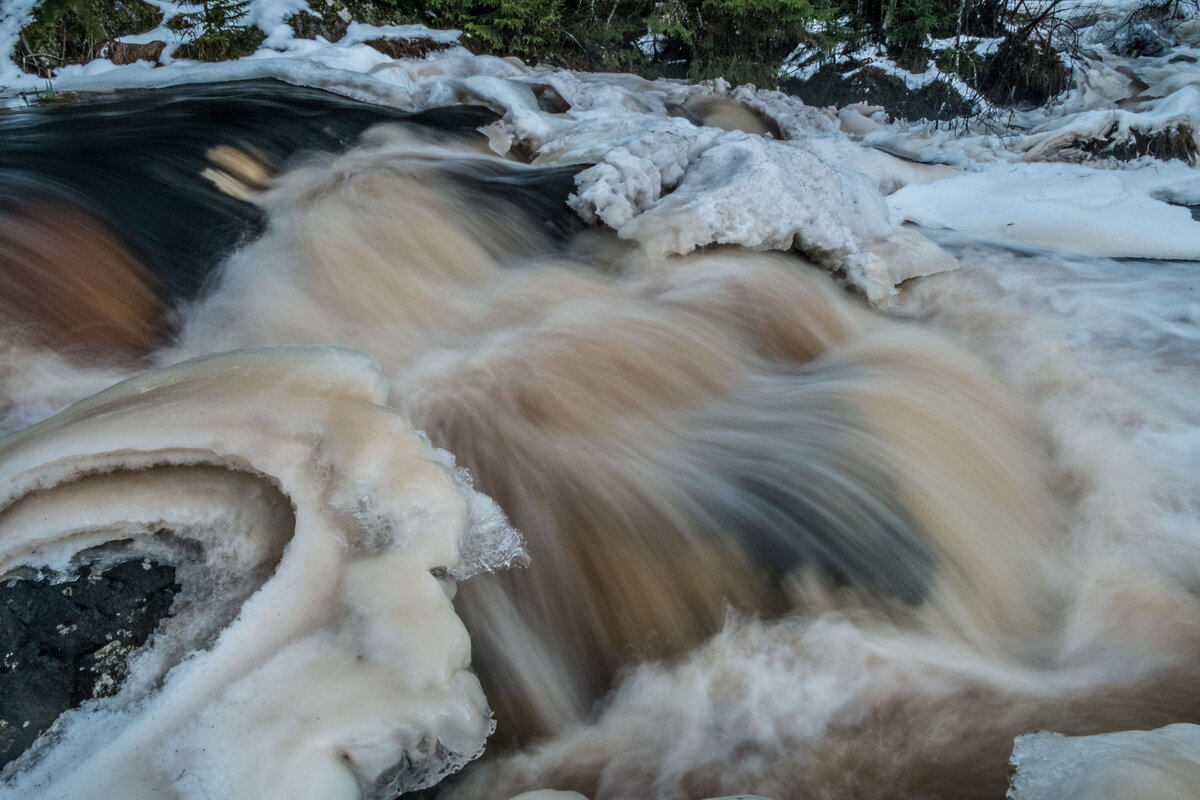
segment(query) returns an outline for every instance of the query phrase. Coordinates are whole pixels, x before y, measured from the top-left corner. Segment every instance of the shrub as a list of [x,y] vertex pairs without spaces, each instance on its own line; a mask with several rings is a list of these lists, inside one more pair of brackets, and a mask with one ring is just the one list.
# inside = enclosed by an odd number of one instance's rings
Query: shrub
[[957,34],[959,11],[969,3],[962,0],[848,0],[842,4],[841,12],[852,17],[854,26],[859,30],[865,32],[872,41],[902,50],[913,47],[923,47],[928,36],[949,36]]
[[376,0],[377,4],[389,7],[402,15],[438,28],[458,28],[465,33],[463,44],[476,52],[518,56],[533,59],[543,58],[561,45],[562,0]]
[[1080,143],[1079,148],[1084,152],[1128,161],[1147,156],[1162,160],[1178,159],[1194,167],[1200,152],[1195,131],[1188,125],[1180,123],[1154,132],[1130,130],[1126,136],[1114,136],[1115,131],[1110,131],[1108,136],[1089,139]]
[[905,0],[891,5],[892,13],[886,20],[882,31],[883,37],[887,43],[903,48],[922,47],[929,36],[945,37],[955,34],[959,3],[954,0]]
[[54,69],[66,64],[87,62],[98,56],[103,47],[117,37],[147,31],[162,21],[162,12],[141,0],[44,0],[34,11],[33,21],[20,31],[14,59],[26,71],[50,78]]
[[[682,57],[680,52],[668,45],[668,40],[685,32],[677,23],[676,17],[681,3],[671,0],[656,3],[649,0],[614,0],[599,6],[592,0],[575,0],[574,4],[564,4],[562,50],[559,57],[566,65],[583,69],[607,71],[632,71],[647,75],[657,74],[662,62]],[[648,55],[642,53],[637,43],[651,33],[659,46]]]
[[990,101],[998,105],[1042,105],[1066,89],[1068,84],[1068,73],[1058,54],[1048,42],[1010,35],[985,62],[975,88]]
[[775,87],[779,64],[801,42],[820,49],[836,11],[835,5],[807,0],[700,0],[697,11],[698,26],[694,32],[690,75],[694,80],[723,76],[732,83],[748,82]]
[[973,104],[961,96],[953,87],[938,79],[917,90],[909,90],[903,80],[873,67],[856,64],[830,64],[824,65],[808,82],[785,81],[782,88],[814,106],[843,106],[859,102],[886,107],[891,116],[908,119],[948,120],[973,113]]
[[976,51],[976,41],[970,41],[957,48],[952,47],[942,50],[935,55],[935,63],[939,71],[944,74],[957,76],[969,85],[973,86],[977,84],[987,59]]
[[177,58],[192,59],[209,62],[216,62],[235,59],[255,52],[266,38],[264,33],[254,26],[237,26],[220,32],[216,30],[203,32],[190,41],[178,47],[173,55]]

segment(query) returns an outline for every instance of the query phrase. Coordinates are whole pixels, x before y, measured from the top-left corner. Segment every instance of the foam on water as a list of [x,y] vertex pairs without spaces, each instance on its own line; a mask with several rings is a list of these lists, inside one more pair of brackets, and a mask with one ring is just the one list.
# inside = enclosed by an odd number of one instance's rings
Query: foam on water
[[[844,613],[797,617],[773,623],[730,618],[722,634],[680,661],[640,667],[612,695],[598,721],[468,774],[451,796],[480,798],[534,784],[572,788],[593,797],[682,796],[749,790],[769,797],[997,797],[1003,793],[1013,736],[1040,729],[1083,735],[1198,718],[1192,694],[1200,636],[1197,447],[1200,419],[1196,411],[1194,272],[1190,265],[1021,255],[943,239],[966,267],[919,284],[903,297],[899,312],[933,327],[985,357],[1031,409],[1052,470],[1046,481],[1067,508],[1056,536],[1060,551],[1042,555],[1043,575],[1054,584],[1062,605],[1039,654],[1018,659],[992,656],[947,638]],[[1016,797],[1092,796],[1101,784],[1121,797],[1180,788],[1178,776],[1194,769],[1195,751],[1189,736],[1151,737],[1124,735],[1067,743],[1046,735],[1018,739]]]

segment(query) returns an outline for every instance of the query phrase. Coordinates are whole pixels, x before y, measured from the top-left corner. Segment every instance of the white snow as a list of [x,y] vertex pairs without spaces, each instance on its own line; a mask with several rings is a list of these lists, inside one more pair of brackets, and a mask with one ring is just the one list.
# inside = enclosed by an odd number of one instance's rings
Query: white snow
[[373,39],[398,39],[409,40],[428,39],[437,43],[450,45],[458,43],[462,31],[454,30],[435,30],[419,24],[377,26],[356,22],[351,22],[339,44],[345,45],[361,43]]
[[30,81],[31,77],[23,73],[15,62],[9,57],[19,40],[19,31],[31,21],[34,8],[39,0],[7,0],[0,9],[0,86],[35,86],[37,81]]

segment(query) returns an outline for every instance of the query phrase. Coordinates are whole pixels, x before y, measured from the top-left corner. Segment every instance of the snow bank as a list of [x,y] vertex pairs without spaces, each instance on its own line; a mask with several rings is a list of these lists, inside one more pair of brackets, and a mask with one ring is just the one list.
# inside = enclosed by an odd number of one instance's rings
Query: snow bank
[[[852,109],[841,114],[844,123],[866,143],[919,160],[954,165],[969,173],[924,185],[910,179],[888,199],[893,221],[950,229],[1000,242],[1115,257],[1200,259],[1200,226],[1184,207],[1198,203],[1196,170],[1182,159],[1200,149],[1200,52],[1184,40],[1183,24],[1172,32],[1178,43],[1155,56],[1124,57],[1112,49],[1124,18],[1134,7],[1118,2],[1080,10],[1100,13],[1101,19],[1083,33],[1083,53],[1075,65],[1075,87],[1048,108],[1016,112],[995,130],[987,133],[938,130],[926,125],[884,124],[876,117]],[[1152,153],[1165,161],[1144,157],[1122,162],[1104,155],[1128,157]]]
[[19,31],[31,21],[34,8],[38,0],[6,0],[0,11],[0,86],[12,87],[18,85],[31,87],[37,85],[37,80],[34,76],[26,75],[10,57],[19,38]]
[[[570,202],[584,220],[605,223],[655,257],[683,254],[711,244],[733,244],[757,250],[796,249],[845,278],[875,303],[885,303],[901,279],[953,267],[953,259],[889,261],[865,251],[903,236],[891,222],[881,191],[920,177],[896,158],[855,145],[841,132],[833,118],[783,94],[742,87],[732,93],[723,81],[694,86],[627,78],[610,81],[549,70],[529,69],[504,75],[465,75],[457,79],[458,93],[481,101],[505,115],[490,133],[494,148],[503,155],[527,153],[537,165],[595,164],[577,175],[578,190]],[[754,112],[786,137],[782,140],[751,132],[698,125],[669,111],[701,100],[721,102]],[[552,90],[566,112],[543,112],[533,89]],[[901,259],[911,251],[893,247],[892,259]]]

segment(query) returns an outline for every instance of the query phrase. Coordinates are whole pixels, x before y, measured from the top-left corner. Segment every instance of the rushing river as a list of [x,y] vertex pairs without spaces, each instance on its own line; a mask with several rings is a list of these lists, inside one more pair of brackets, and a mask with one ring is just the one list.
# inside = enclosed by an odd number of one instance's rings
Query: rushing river
[[[474,758],[496,721],[485,755],[436,790],[439,797],[503,798],[547,786],[594,798],[701,798],[743,792],[773,798],[1002,797],[1015,736],[1042,729],[1077,735],[1200,721],[1200,485],[1200,283],[1194,265],[1033,252],[930,230],[962,268],[909,280],[881,311],[836,282],[829,269],[869,294],[829,241],[801,254],[739,248],[743,219],[727,209],[709,247],[665,258],[652,220],[627,236],[567,206],[589,161],[567,146],[553,166],[496,156],[478,129],[497,115],[461,107],[408,114],[266,83],[176,90],[8,116],[0,165],[0,431],[0,567],[13,575],[140,557],[177,565],[181,591],[173,615],[134,660],[121,691],[68,713],[3,775],[9,796],[237,797],[378,795],[425,788]],[[697,187],[682,183],[675,215],[704,204]],[[829,207],[863,209],[849,178]],[[759,162],[731,160],[722,169],[755,171]]]

